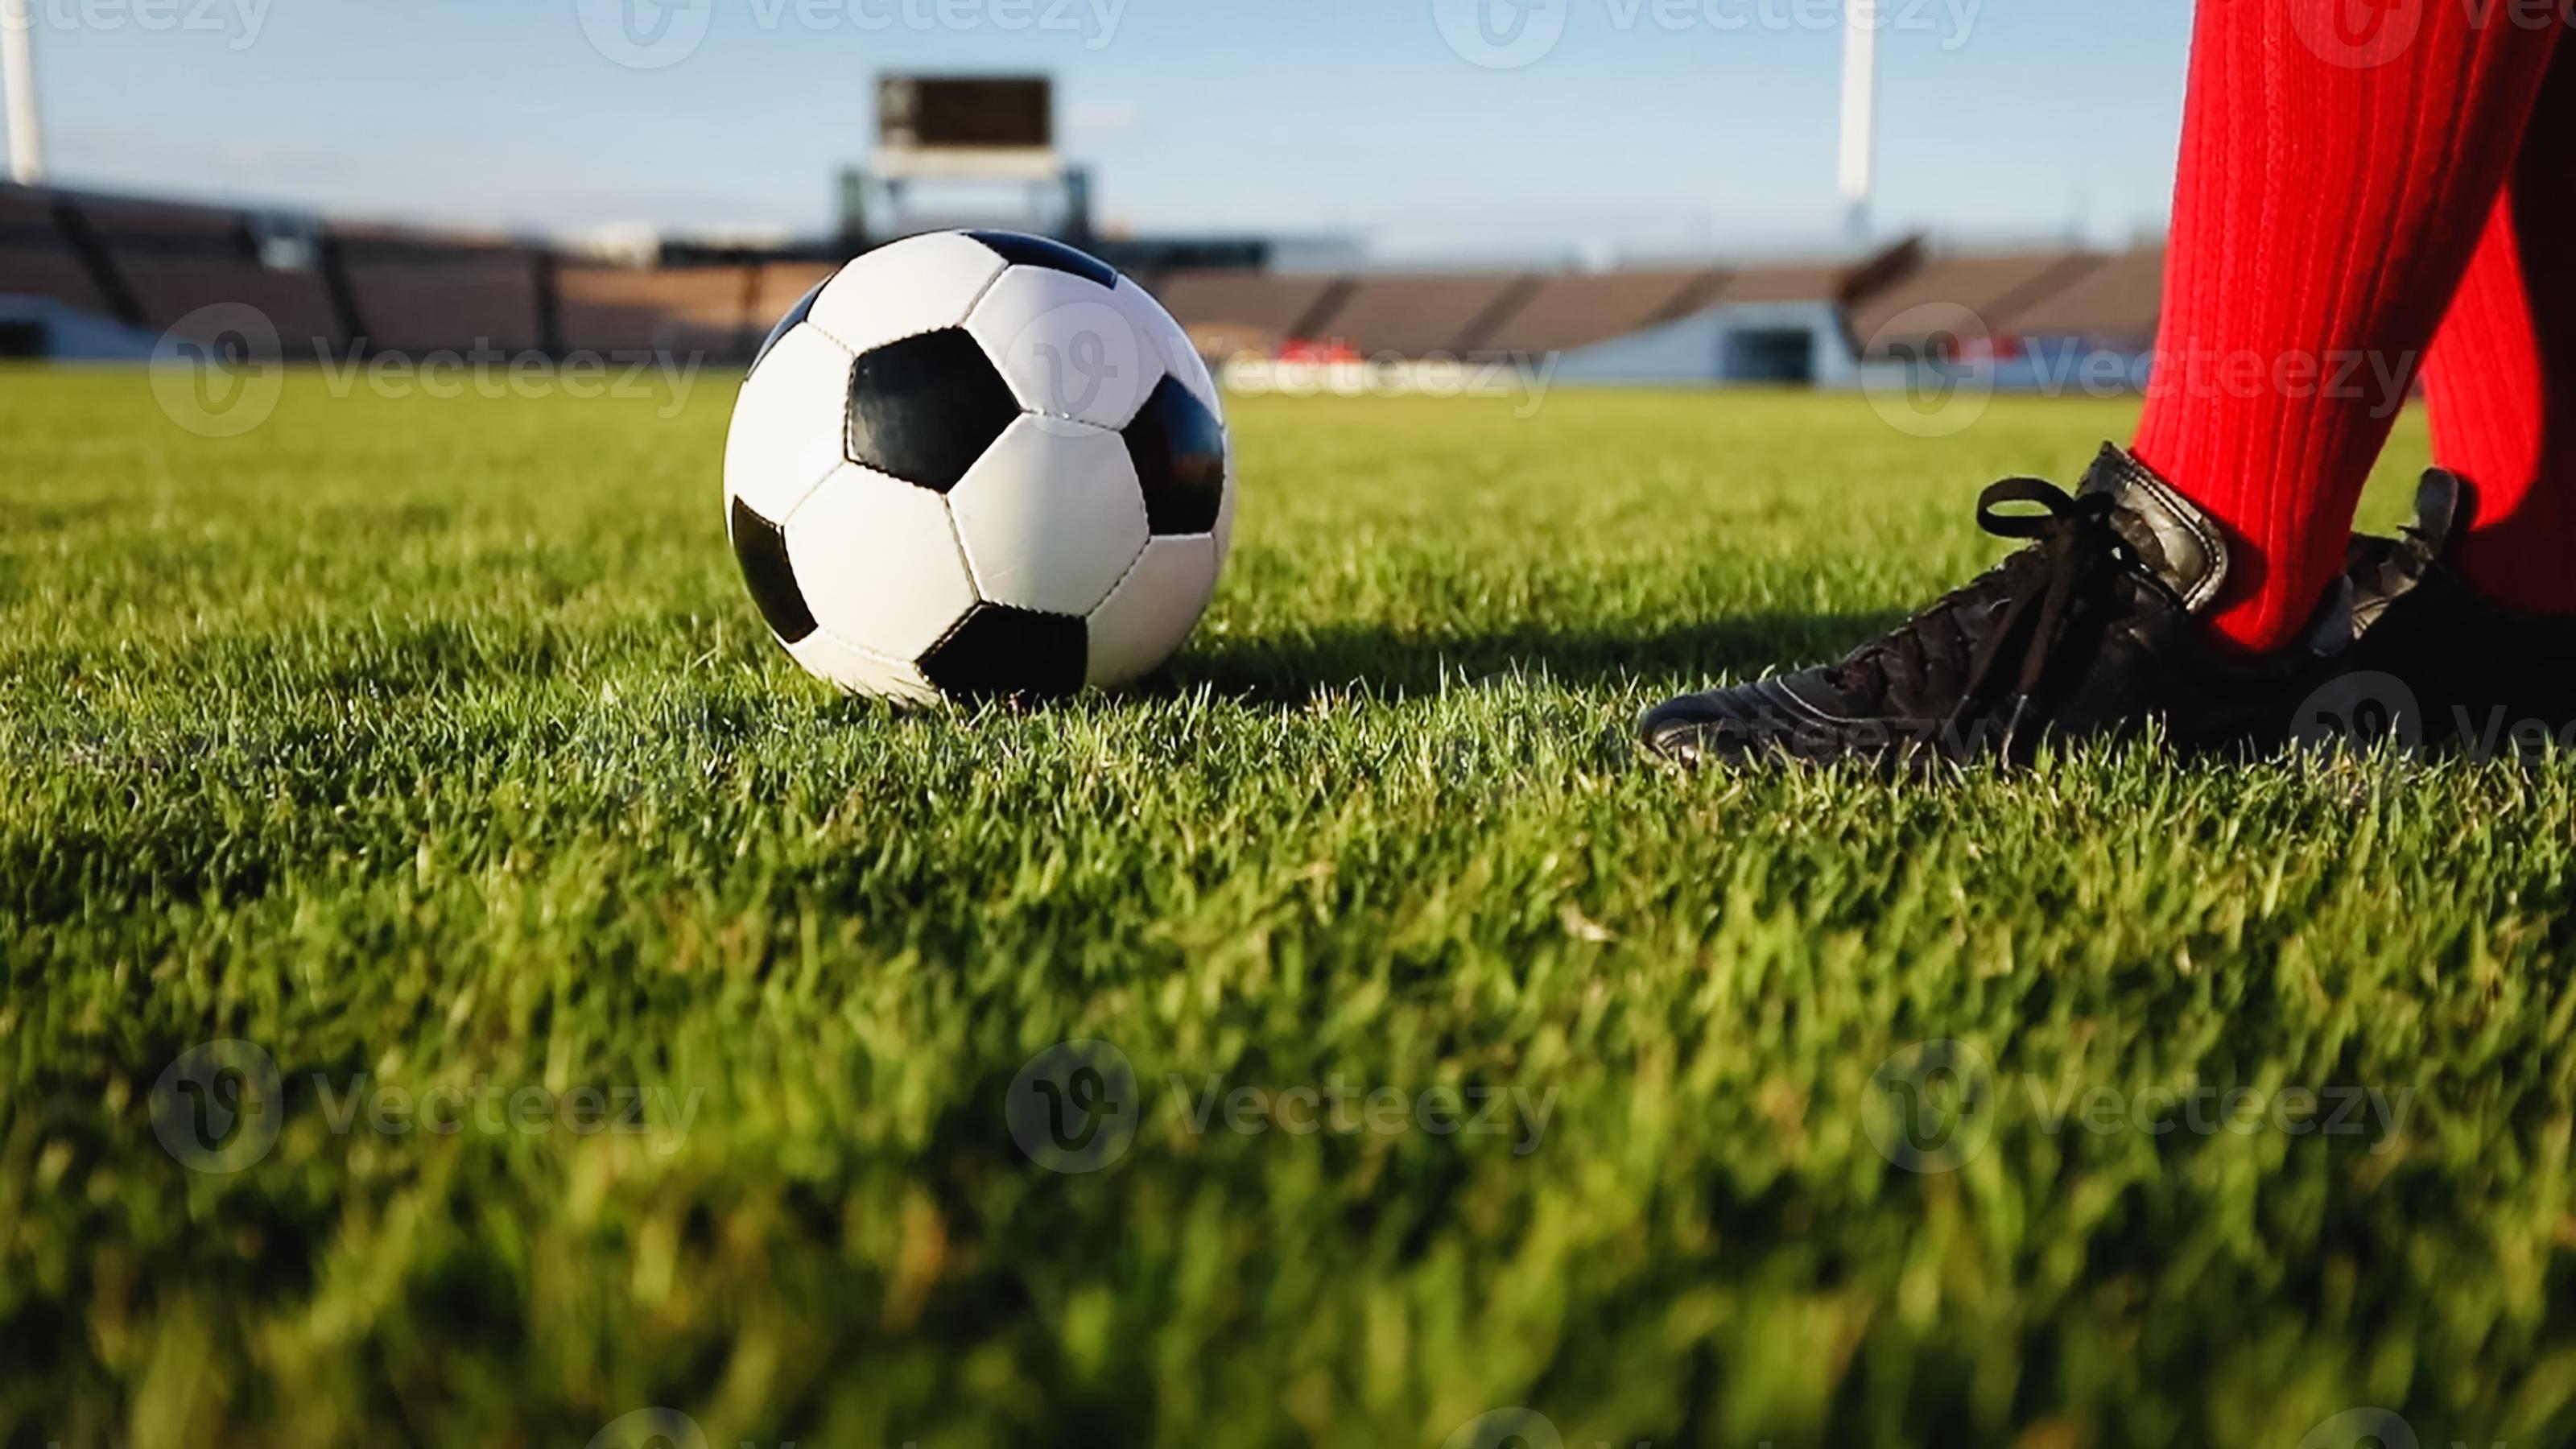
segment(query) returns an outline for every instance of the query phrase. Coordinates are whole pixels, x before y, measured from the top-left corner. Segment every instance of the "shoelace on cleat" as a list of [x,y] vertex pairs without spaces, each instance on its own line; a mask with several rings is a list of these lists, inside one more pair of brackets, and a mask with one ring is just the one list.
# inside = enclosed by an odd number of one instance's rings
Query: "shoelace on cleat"
[[[1938,694],[1941,680],[1960,681],[1945,724],[1960,725],[1991,704],[2006,704],[2007,740],[2031,699],[2041,693],[2093,585],[2111,569],[2146,582],[2171,598],[2173,591],[2147,567],[2110,521],[2117,505],[2110,494],[2071,495],[2047,480],[2011,477],[1991,485],[1979,496],[1978,525],[1991,535],[2033,543],[1987,574],[1944,597],[1900,628],[1842,661],[1834,670],[1837,683],[1869,699],[1886,701],[1894,691]],[[1989,698],[2017,648],[2018,662],[2006,700]],[[2038,513],[2005,512],[2007,506],[2037,505]]]

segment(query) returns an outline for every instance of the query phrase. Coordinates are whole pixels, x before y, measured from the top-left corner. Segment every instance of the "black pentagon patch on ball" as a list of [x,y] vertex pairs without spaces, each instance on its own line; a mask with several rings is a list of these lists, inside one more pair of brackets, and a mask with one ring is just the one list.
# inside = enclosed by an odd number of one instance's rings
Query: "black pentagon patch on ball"
[[748,371],[755,373],[761,364],[786,334],[808,318],[819,294],[831,279],[828,277],[807,291],[771,331],[758,349]]
[[980,344],[967,331],[951,328],[910,337],[860,355],[853,368],[848,419],[848,456],[851,461],[905,481],[944,493],[951,489],[1022,413],[1012,391]]
[[1216,415],[1182,384],[1166,376],[1122,435],[1144,493],[1151,532],[1156,536],[1206,534],[1214,529],[1222,506],[1226,458],[1224,433]]
[[760,516],[738,497],[732,506],[732,542],[751,595],[770,628],[785,643],[793,645],[812,635],[818,627],[793,572],[782,528]]
[[1115,288],[1118,273],[1106,264],[1075,248],[1050,239],[1012,232],[977,230],[966,234],[1003,257],[1008,264],[1045,268],[1086,278],[1105,288]]
[[924,655],[919,665],[930,682],[949,695],[973,699],[1020,695],[1051,698],[1069,696],[1081,690],[1087,671],[1088,629],[1082,618],[980,602]]

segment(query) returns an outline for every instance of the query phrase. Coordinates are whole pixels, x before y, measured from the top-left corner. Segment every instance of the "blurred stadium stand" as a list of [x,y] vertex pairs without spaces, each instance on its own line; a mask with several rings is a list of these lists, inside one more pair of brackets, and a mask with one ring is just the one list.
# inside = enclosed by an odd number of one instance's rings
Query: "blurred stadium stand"
[[[754,318],[760,315],[762,268],[752,265],[726,265],[650,270],[624,267],[566,264],[556,272],[562,349],[598,353],[661,350],[677,355],[736,356],[756,341]],[[795,300],[791,296],[779,309],[781,313]]]
[[2099,269],[2106,259],[2094,254],[2057,251],[1995,255],[1934,256],[1872,295],[1851,311],[1851,331],[1864,358],[1873,359],[1920,346],[1935,337],[1963,333],[1996,337],[2022,336],[2027,314]]
[[1543,278],[1524,274],[1481,275],[1384,275],[1359,278],[1342,295],[1340,304],[1302,334],[1309,337],[1327,336],[1364,356],[1392,355],[1411,357],[1473,353],[1543,286]]
[[[1567,382],[1850,386],[1866,368],[1916,366],[1971,344],[2013,360],[2071,346],[2145,359],[2160,311],[2161,249],[2105,254],[2069,247],[1979,253],[1933,250],[1917,239],[1865,256],[1729,267],[1697,265],[1586,273],[1290,273],[1155,263],[1204,258],[1149,258],[1139,274],[1211,358],[1303,356],[1417,360],[1433,355],[1555,357]],[[210,305],[240,302],[270,318],[291,360],[327,351],[673,352],[721,363],[746,361],[776,318],[834,269],[836,252],[673,243],[657,267],[568,254],[534,241],[0,185],[0,355],[134,357]],[[1999,386],[2042,385],[2008,371]]]
[[2160,246],[2110,256],[2052,296],[2035,300],[2014,318],[2014,330],[2031,337],[2080,337],[2108,345],[2124,344],[2142,351],[2152,345],[2160,318],[2165,252]]
[[775,260],[756,263],[755,291],[742,327],[754,348],[786,313],[808,292],[832,275],[837,264],[820,262]]
[[345,339],[343,320],[315,266],[309,237],[269,227],[250,214],[216,209],[118,201],[87,201],[76,210],[132,299],[134,322],[154,335],[197,330],[182,324],[204,309],[221,304],[244,304],[264,314],[296,352],[315,341],[332,347]]
[[416,232],[384,227],[333,227],[328,235],[360,327],[372,349],[412,353],[482,347],[513,353],[535,349],[559,350],[552,283],[557,261],[549,251],[503,239]]
[[1712,273],[1636,327],[1567,347],[1559,356],[1557,376],[1564,381],[1602,385],[1674,385],[1745,384],[1841,387],[1856,383],[1858,362],[1848,340],[1848,312],[1921,264],[1920,243],[1906,242],[1874,255],[1836,262],[1784,262]]
[[1728,273],[1711,268],[1566,275],[1545,278],[1508,317],[1502,319],[1483,343],[1492,349],[1529,354],[1560,352],[1594,345],[1682,318],[1712,305],[1727,285]]
[[1349,283],[1340,277],[1317,275],[1277,275],[1249,272],[1188,270],[1142,280],[1212,356],[1242,349],[1270,353],[1288,340],[1316,336],[1352,290]]
[[0,291],[45,298],[69,307],[106,314],[116,311],[92,270],[74,248],[49,200],[33,192],[0,189]]

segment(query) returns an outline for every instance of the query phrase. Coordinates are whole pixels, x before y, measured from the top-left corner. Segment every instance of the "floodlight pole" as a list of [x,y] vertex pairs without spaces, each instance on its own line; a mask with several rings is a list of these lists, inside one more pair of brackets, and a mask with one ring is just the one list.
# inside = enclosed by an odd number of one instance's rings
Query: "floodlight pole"
[[32,23],[28,0],[0,0],[0,91],[5,91],[8,140],[8,180],[32,186],[43,179],[44,167],[32,55]]
[[1840,189],[1849,208],[1850,224],[1856,239],[1866,240],[1870,228],[1869,208],[1874,182],[1877,55],[1881,0],[1846,0],[1846,41],[1843,76],[1843,105],[1840,159]]

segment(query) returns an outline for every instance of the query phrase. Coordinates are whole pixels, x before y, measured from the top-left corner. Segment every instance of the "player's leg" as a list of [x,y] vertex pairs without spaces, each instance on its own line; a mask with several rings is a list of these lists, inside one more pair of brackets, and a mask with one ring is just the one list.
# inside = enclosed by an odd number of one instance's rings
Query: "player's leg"
[[2231,577],[2210,623],[2246,649],[2276,649],[2299,630],[2339,571],[2357,498],[2419,370],[2513,160],[2559,34],[2514,24],[2511,7],[2363,0],[2204,0],[2200,10],[2155,378],[2133,451],[2216,519],[2231,537]]
[[[2008,753],[2035,736],[2121,733],[2155,717],[2184,746],[2267,742],[2350,641],[2335,594],[2355,503],[2503,182],[2558,35],[2509,23],[2510,7],[2364,0],[2202,0],[2197,15],[2157,378],[2134,453],[2108,449],[2076,499],[2027,481],[1998,486],[1980,518],[2040,544],[1841,664],[1670,701],[1640,723],[1649,746],[1676,759],[1873,754],[1890,734],[1910,739],[1937,725],[1950,754]],[[2018,521],[1995,515],[2016,503],[2045,513]]]
[[2506,188],[2492,209],[2480,245],[2431,350],[2427,371],[2437,462],[2466,482],[2468,498],[2456,513],[2438,498],[2410,543],[2379,548],[2426,555],[2387,576],[2400,594],[2363,641],[2363,667],[2394,675],[2417,695],[2426,726],[2436,738],[2496,739],[2515,723],[2538,719],[2557,733],[2576,720],[2576,269],[2568,265],[2576,253],[2576,44],[2561,44]]

